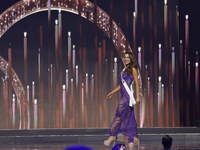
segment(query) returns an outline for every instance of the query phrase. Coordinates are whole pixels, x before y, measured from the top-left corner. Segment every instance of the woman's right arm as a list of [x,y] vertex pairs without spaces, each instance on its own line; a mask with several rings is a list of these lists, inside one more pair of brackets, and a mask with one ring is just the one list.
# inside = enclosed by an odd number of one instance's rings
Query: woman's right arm
[[118,88],[116,88],[107,95],[107,98],[110,99],[113,95],[115,93],[119,91],[121,87],[120,86],[119,84],[117,87]]

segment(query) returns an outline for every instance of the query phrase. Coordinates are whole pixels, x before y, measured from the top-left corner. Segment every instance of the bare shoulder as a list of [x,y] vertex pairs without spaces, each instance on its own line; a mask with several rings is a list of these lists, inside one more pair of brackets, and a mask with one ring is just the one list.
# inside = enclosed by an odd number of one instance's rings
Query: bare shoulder
[[134,74],[137,73],[137,69],[133,67],[132,70],[133,75]]

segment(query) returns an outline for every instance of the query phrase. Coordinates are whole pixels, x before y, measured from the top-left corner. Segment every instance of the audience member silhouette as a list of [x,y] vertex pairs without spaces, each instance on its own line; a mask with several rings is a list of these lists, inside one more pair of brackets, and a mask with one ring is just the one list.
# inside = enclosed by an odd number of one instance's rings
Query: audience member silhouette
[[170,150],[172,146],[172,140],[173,142],[172,138],[168,135],[166,135],[162,137],[162,144],[164,148],[164,150]]

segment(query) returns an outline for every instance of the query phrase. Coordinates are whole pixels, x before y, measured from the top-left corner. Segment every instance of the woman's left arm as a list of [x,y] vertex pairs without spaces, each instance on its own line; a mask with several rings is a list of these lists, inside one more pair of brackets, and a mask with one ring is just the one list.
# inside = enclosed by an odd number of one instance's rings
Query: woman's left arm
[[133,75],[136,86],[136,102],[137,104],[140,103],[139,94],[139,89],[138,76],[137,69],[136,68],[132,68],[132,75]]

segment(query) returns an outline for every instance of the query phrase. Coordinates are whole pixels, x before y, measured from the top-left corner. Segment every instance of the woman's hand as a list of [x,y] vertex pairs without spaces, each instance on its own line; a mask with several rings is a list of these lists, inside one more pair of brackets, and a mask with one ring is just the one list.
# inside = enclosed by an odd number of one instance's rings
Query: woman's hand
[[136,99],[136,104],[140,104],[140,101],[138,96]]
[[111,92],[107,95],[108,100],[109,99],[113,96],[113,94],[115,93]]
[[113,95],[115,93],[121,89],[120,85],[118,85],[117,88],[116,88],[107,95],[107,98],[110,99]]

